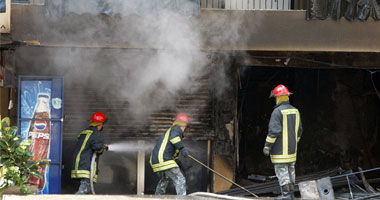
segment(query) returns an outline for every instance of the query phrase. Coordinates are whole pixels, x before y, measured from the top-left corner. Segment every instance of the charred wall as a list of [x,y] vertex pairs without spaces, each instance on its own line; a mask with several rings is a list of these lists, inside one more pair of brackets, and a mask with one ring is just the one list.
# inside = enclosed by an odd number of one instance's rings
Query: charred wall
[[[25,47],[16,49],[16,75],[52,76],[64,76],[64,111],[65,115],[63,131],[63,154],[62,193],[74,193],[79,183],[70,179],[72,160],[72,155],[79,132],[88,126],[88,120],[93,112],[100,111],[106,114],[107,120],[102,134],[107,144],[122,143],[131,147],[129,151],[123,152],[107,152],[100,158],[100,175],[96,190],[101,194],[136,194],[137,150],[142,149],[146,152],[145,164],[146,170],[145,193],[154,193],[155,185],[158,181],[151,169],[149,163],[150,152],[154,146],[156,140],[171,124],[173,119],[178,112],[185,112],[190,116],[192,123],[185,132],[184,142],[190,153],[203,162],[209,164],[208,152],[225,155],[233,167],[233,139],[225,125],[230,124],[233,131],[234,123],[234,103],[236,99],[236,91],[233,84],[234,76],[226,75],[233,72],[232,68],[226,67],[224,56],[215,57],[209,56],[211,64],[203,68],[201,73],[196,73],[197,63],[195,63],[190,75],[185,79],[185,86],[178,90],[171,90],[159,81],[149,85],[139,102],[131,103],[130,98],[146,86],[128,80],[137,78],[146,79],[156,75],[157,71],[150,74],[145,72],[143,77],[135,77],[135,71],[144,66],[149,57],[156,54],[157,50],[122,50],[118,49],[68,48]],[[189,187],[187,192],[205,191],[210,180],[205,169],[188,159],[184,159],[184,164],[190,167],[186,175]],[[145,147],[137,146],[139,140],[145,140]],[[176,79],[177,75],[175,71],[167,77]],[[169,193],[175,194],[174,188],[169,188]],[[122,57],[126,62],[120,63],[118,57]],[[208,140],[212,146],[208,147]],[[169,69],[168,73],[174,70]]]
[[274,170],[269,158],[262,155],[262,150],[265,140],[271,113],[275,104],[274,100],[268,98],[270,91],[280,83],[286,85],[293,94],[290,98],[290,103],[300,110],[304,133],[299,144],[296,169],[298,175],[301,175],[338,166],[343,168],[356,170],[359,166],[365,168],[377,167],[380,163],[378,139],[379,135],[380,99],[374,87],[380,88],[380,74],[360,69],[321,69],[242,67],[242,87],[239,91],[239,104],[242,108],[241,112],[240,131],[241,143],[240,150],[241,159],[239,171],[242,178],[250,174],[257,174],[274,175]]

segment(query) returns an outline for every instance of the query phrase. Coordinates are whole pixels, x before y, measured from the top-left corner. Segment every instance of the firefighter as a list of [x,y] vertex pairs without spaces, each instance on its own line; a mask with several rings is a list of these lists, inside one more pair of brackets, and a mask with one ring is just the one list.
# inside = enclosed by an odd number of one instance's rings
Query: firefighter
[[91,192],[90,181],[90,173],[92,156],[96,151],[96,159],[94,165],[95,172],[93,178],[93,182],[96,183],[98,174],[98,162],[100,154],[104,151],[108,150],[108,146],[103,142],[103,138],[101,134],[106,118],[104,114],[100,112],[95,112],[92,116],[90,120],[90,126],[79,134],[78,139],[74,153],[72,169],[71,174],[71,179],[80,179],[80,185],[79,189],[75,194],[88,194]]
[[275,97],[276,105],[271,115],[268,129],[268,133],[263,151],[264,155],[271,157],[271,160],[274,165],[275,172],[278,179],[282,194],[275,199],[294,199],[295,169],[295,165],[297,153],[297,146],[302,134],[302,126],[299,110],[289,103],[289,97],[292,93],[283,85],[280,84],[272,90],[270,98]]
[[186,180],[178,165],[176,161],[180,152],[181,152],[184,157],[188,157],[189,153],[187,149],[183,146],[182,140],[184,137],[184,132],[186,127],[190,121],[188,117],[183,113],[177,115],[175,120],[170,128],[158,139],[156,144],[151,154],[150,160],[150,164],[154,172],[156,172],[160,179],[156,188],[155,194],[157,195],[166,194],[166,188],[170,179],[174,183],[177,195],[186,195]]

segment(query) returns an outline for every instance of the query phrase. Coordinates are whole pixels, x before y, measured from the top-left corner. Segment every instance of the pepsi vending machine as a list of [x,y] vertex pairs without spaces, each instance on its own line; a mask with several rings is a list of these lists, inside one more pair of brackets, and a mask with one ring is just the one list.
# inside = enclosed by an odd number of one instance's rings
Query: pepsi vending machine
[[57,194],[61,193],[61,177],[62,155],[62,143],[63,121],[63,78],[59,77],[19,76],[19,82],[18,105],[18,125],[22,138],[31,140],[30,150],[32,151],[35,159],[48,158],[51,160],[50,165],[39,169],[39,172],[45,177],[42,179],[38,179],[31,177],[30,182],[38,185],[38,194]]

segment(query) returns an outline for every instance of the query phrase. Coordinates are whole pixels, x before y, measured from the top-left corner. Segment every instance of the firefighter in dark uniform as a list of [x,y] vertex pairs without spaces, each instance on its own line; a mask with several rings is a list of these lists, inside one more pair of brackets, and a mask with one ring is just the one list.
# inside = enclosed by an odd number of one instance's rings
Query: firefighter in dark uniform
[[97,154],[96,161],[93,166],[95,170],[93,181],[95,183],[97,182],[98,166],[98,160],[100,155],[103,151],[108,150],[108,146],[104,144],[103,139],[101,132],[103,128],[103,125],[106,119],[104,114],[100,112],[95,112],[92,116],[90,120],[90,126],[79,134],[78,139],[74,153],[72,169],[71,174],[71,178],[76,179],[80,179],[80,185],[79,189],[75,194],[88,194],[91,192],[90,181],[90,175],[91,163],[92,157],[95,151]]
[[276,97],[276,105],[271,115],[269,124],[268,133],[263,151],[266,156],[270,155],[272,163],[274,164],[275,172],[278,179],[282,194],[275,199],[294,199],[295,169],[295,165],[297,153],[297,146],[302,134],[302,125],[299,110],[289,103],[289,95],[292,95],[285,86],[280,84],[271,92],[271,97]]
[[151,154],[150,160],[150,164],[153,170],[153,171],[157,173],[160,179],[156,188],[155,194],[158,195],[165,194],[167,186],[170,179],[174,183],[177,195],[186,195],[186,180],[184,176],[180,170],[178,163],[176,161],[178,157],[180,150],[184,157],[188,157],[189,153],[182,143],[182,139],[184,138],[184,131],[187,125],[190,121],[188,117],[185,114],[181,113],[176,116],[176,120],[175,120],[170,128],[159,138]]

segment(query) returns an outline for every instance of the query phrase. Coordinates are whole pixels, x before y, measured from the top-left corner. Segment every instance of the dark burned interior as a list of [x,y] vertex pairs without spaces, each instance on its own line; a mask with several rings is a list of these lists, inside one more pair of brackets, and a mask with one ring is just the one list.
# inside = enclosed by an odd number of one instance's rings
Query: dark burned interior
[[[237,178],[244,184],[252,184],[252,181],[244,182],[250,174],[269,176],[275,175],[273,166],[269,158],[263,155],[262,150],[267,133],[268,125],[271,113],[275,104],[274,99],[269,99],[269,94],[272,89],[279,84],[285,84],[293,94],[290,98],[290,102],[300,110],[304,131],[298,149],[296,168],[296,175],[300,176],[325,170],[340,167],[344,170],[358,171],[358,167],[365,169],[378,167],[380,163],[379,131],[380,105],[380,96],[376,88],[380,88],[380,75],[376,70],[354,69],[325,69],[264,67],[252,66],[240,66],[239,93],[238,97],[239,107],[238,113],[239,119],[239,133],[240,139],[239,152],[239,166],[237,170]],[[370,178],[378,178],[378,172],[365,174]]]

